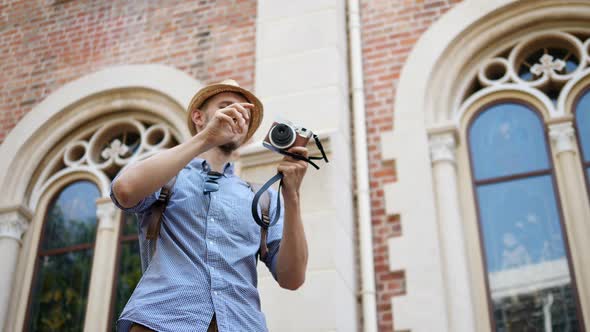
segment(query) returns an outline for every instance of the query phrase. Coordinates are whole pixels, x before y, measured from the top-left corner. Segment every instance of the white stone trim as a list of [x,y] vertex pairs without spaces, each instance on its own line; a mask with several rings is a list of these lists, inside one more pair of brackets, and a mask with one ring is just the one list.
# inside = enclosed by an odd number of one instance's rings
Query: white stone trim
[[[427,215],[424,210],[433,205],[441,197],[430,197],[433,187],[432,177],[419,162],[430,164],[431,158],[427,140],[415,140],[427,135],[426,128],[447,127],[462,128],[462,118],[471,105],[495,93],[505,94],[516,91],[533,97],[548,119],[562,117],[565,113],[563,95],[587,74],[585,69],[574,72],[563,88],[557,109],[546,95],[526,84],[507,83],[510,75],[505,75],[470,97],[464,102],[463,97],[471,80],[455,80],[456,77],[477,77],[479,68],[474,68],[484,59],[496,58],[496,50],[512,47],[511,43],[531,34],[530,26],[544,26],[549,33],[557,20],[569,29],[580,29],[580,22],[587,22],[590,15],[590,2],[578,0],[569,1],[551,0],[529,1],[503,0],[469,0],[459,3],[432,25],[417,42],[404,65],[394,100],[394,132],[382,135],[394,142],[382,141],[382,159],[395,159],[398,166],[398,182],[413,184],[396,191],[407,197],[414,191],[423,193],[419,200],[420,205],[399,207],[406,200],[386,195],[386,211],[400,211],[404,235],[394,241],[408,243],[400,247],[407,248],[413,243],[426,243],[420,233],[407,233],[406,229],[419,222],[423,230],[438,223],[437,216]],[[419,300],[423,286],[429,289],[429,283],[437,282],[443,273],[441,266],[424,280],[406,271],[407,292],[405,296],[392,300],[394,323],[395,328],[407,328],[416,331],[448,331],[448,325],[426,321],[414,313],[426,311],[435,319],[442,315],[451,320],[445,307],[434,301],[430,302]],[[488,312],[483,278],[472,278],[473,285],[463,285],[474,289],[475,331],[490,331]],[[407,255],[407,250],[390,250],[390,260],[405,262],[401,256]],[[474,261],[471,254],[469,265],[474,275],[481,275],[480,261]],[[419,220],[411,220],[404,224],[404,215],[416,215],[421,213],[425,216]],[[425,263],[434,257],[413,256],[412,263]],[[409,172],[400,170],[400,165],[414,161]],[[588,61],[588,41],[583,45],[586,52],[581,62]],[[414,294],[410,289],[411,284],[417,285],[418,294]],[[412,142],[412,154],[406,153],[408,142]],[[498,60],[497,65],[507,65],[507,60]],[[459,167],[460,177],[467,171]],[[480,241],[472,238],[471,232],[469,241]],[[464,311],[464,316],[474,314]],[[443,251],[440,256],[450,255]],[[450,287],[443,283],[442,288]]]
[[96,213],[98,221],[98,230],[109,230],[114,231],[118,209],[111,200],[105,200],[101,200],[97,201],[97,209]]
[[564,152],[576,152],[575,141],[575,133],[572,122],[568,122],[566,123],[558,123],[549,125],[549,135],[551,140],[554,144],[554,150],[556,154],[560,154]]
[[395,330],[428,331],[447,331],[448,322],[445,299],[445,285],[443,281],[441,250],[436,221],[436,212],[433,188],[432,172],[428,139],[420,114],[416,112],[401,115],[406,126],[396,126],[396,130],[381,134],[381,152],[384,160],[395,160],[398,181],[384,185],[385,211],[387,215],[399,215],[403,235],[388,239],[389,271],[405,271],[405,295],[392,297],[393,323]]
[[[263,148],[259,145],[274,120],[284,118],[318,133],[325,132],[331,154],[329,163],[318,162],[319,170],[309,167],[302,189],[302,211],[306,228],[312,230],[308,236],[309,252],[323,252],[318,255],[311,255],[308,268],[309,281],[293,296],[286,294],[263,279],[259,284],[264,301],[263,305],[269,330],[282,330],[288,325],[292,331],[312,330],[357,331],[360,307],[357,303],[357,289],[353,257],[348,254],[354,252],[354,214],[352,210],[352,171],[349,96],[349,71],[346,23],[346,1],[330,0],[273,0],[269,1],[257,1],[257,10],[255,88],[257,95],[265,105],[265,115],[259,130],[253,137],[254,145],[240,149],[241,177],[256,182],[263,182],[276,172],[276,161],[283,157]],[[323,210],[324,218],[316,219],[322,226],[315,225],[312,214]],[[318,309],[327,311],[322,317],[317,316]],[[293,38],[284,39],[285,31]],[[323,250],[327,248],[336,248],[339,250]],[[299,312],[296,317],[291,312]]]
[[538,90],[522,84],[505,84],[503,85],[495,85],[483,89],[470,96],[453,114],[451,124],[459,128],[461,127],[461,121],[465,116],[467,111],[473,107],[473,105],[477,103],[484,98],[505,92],[517,92],[531,97],[539,102],[544,108],[540,110],[547,112],[549,118],[560,118],[564,114],[558,111],[550,99],[545,94]]
[[429,136],[429,143],[432,163],[435,163],[445,161],[455,164],[456,160],[456,150],[457,144],[454,133],[450,133],[445,133],[437,134]]
[[0,212],[0,238],[10,238],[14,239],[20,243],[24,233],[28,228],[30,218],[26,216],[18,210],[13,210],[11,211]]
[[[563,88],[557,102],[557,107],[560,112],[564,114],[572,114],[573,109],[572,107],[568,107],[567,102],[570,98],[575,97],[570,94],[578,84],[583,81],[590,77],[590,68],[588,68],[581,72],[580,72],[569,80]],[[588,42],[585,44],[590,45]],[[588,61],[590,64],[590,59]]]
[[[57,151],[47,164],[35,181],[28,206],[35,210],[40,197],[48,187],[60,178],[75,173],[87,173],[96,180],[102,197],[106,197],[109,193],[111,180],[106,173],[121,169],[138,160],[143,159],[173,145],[172,128],[157,118],[152,118],[142,115],[139,119],[130,115],[125,117],[113,117],[93,124],[76,135],[69,137],[65,146]],[[133,154],[129,147],[117,139],[111,138],[125,130],[138,135],[138,143]],[[150,137],[159,132],[160,139],[157,144],[150,143]],[[55,168],[63,163],[66,167],[56,172]]]
[[[466,64],[474,62],[473,52],[465,52],[466,46],[470,50],[489,50],[509,46],[506,40],[511,31],[517,30],[519,35],[530,34],[530,30],[523,28],[534,23],[541,25],[552,20],[563,20],[563,16],[569,19],[563,23],[572,29],[581,29],[575,20],[585,21],[590,11],[587,1],[569,1],[547,0],[533,2],[527,1],[499,0],[486,1],[482,0],[470,0],[458,4],[428,29],[414,47],[403,68],[395,100],[396,113],[418,110],[424,110],[426,124],[430,126],[449,118],[448,114],[459,107],[461,101],[460,96],[465,87],[459,82],[454,83],[449,81],[449,74],[460,75],[460,77],[477,76],[477,69],[464,68]],[[449,89],[455,89],[452,94]],[[494,46],[500,42],[504,44]]]
[[[87,152],[80,156],[77,152],[68,149],[83,149],[92,147],[92,143],[86,140],[99,130],[99,126],[111,124],[119,117],[117,112],[132,112],[132,117],[153,124],[142,136],[149,136],[151,130],[165,124],[173,132],[163,134],[166,140],[172,133],[177,141],[185,141],[190,135],[186,123],[186,108],[193,95],[201,86],[199,82],[177,69],[161,65],[125,65],[107,68],[69,83],[54,92],[25,115],[10,132],[0,147],[0,185],[9,195],[0,196],[0,206],[23,206],[37,212],[39,201],[50,199],[44,194],[53,195],[71,179],[81,178],[90,179],[98,185],[102,197],[108,201],[110,180],[103,168],[128,165],[131,160],[123,160],[120,155],[110,154],[113,165],[88,163]],[[35,216],[36,223],[32,237],[25,240],[28,255],[24,275],[15,275],[14,280],[27,279],[23,282],[8,282],[7,287],[27,287],[12,293],[11,301],[17,304],[18,318],[9,318],[8,326],[22,326],[26,308],[26,296],[23,302],[16,294],[28,294],[32,272],[34,268],[32,252],[36,249],[44,211],[42,207]],[[114,258],[116,246],[116,217],[103,204],[99,204],[99,235],[112,241],[103,242],[97,234],[97,251],[103,246],[110,249]],[[97,274],[112,275],[113,259],[96,259]],[[19,240],[25,224],[18,222],[9,222],[8,235]],[[144,150],[137,159],[146,157],[156,152],[160,147],[151,145],[143,140]],[[64,139],[76,141],[74,146],[64,143]],[[66,164],[65,168],[60,167],[59,162]],[[90,318],[87,323],[94,327]],[[2,319],[0,327],[6,325]]]
[[110,179],[105,174],[94,168],[86,166],[77,166],[64,169],[54,174],[43,183],[37,182],[31,195],[31,198],[27,204],[34,212],[37,208],[41,197],[46,191],[50,187],[61,179],[67,176],[78,173],[84,173],[89,175],[97,180],[98,188],[102,196],[108,195],[110,188]]

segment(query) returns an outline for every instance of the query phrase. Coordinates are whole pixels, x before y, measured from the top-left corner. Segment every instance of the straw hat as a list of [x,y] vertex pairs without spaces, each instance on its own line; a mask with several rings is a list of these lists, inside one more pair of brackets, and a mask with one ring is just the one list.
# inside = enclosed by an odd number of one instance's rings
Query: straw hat
[[254,105],[254,107],[250,113],[250,122],[245,141],[246,141],[252,136],[259,126],[263,117],[263,106],[259,99],[251,92],[239,86],[239,84],[234,80],[228,79],[219,83],[208,85],[199,90],[192,99],[189,105],[188,109],[187,124],[192,136],[196,135],[197,131],[192,120],[192,111],[201,107],[204,102],[209,98],[217,94],[225,92],[232,92],[240,94],[250,103]]

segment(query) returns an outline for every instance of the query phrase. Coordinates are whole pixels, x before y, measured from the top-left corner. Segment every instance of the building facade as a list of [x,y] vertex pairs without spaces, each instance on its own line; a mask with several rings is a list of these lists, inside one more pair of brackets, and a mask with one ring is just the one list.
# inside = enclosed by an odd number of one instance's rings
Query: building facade
[[263,307],[270,331],[584,331],[590,329],[590,265],[584,253],[590,252],[590,2],[586,0],[346,0],[64,1],[8,1],[0,5],[0,85],[0,182],[5,194],[0,197],[0,324],[4,331],[113,331],[113,323],[140,276],[135,217],[118,211],[108,197],[110,182],[123,167],[188,139],[185,111],[192,95],[203,85],[231,78],[257,93],[264,104],[266,116],[252,142],[239,150],[238,173],[247,180],[263,182],[275,173],[280,156],[261,147],[260,141],[276,116],[303,124],[319,135],[331,161],[319,170],[309,169],[302,190],[302,209],[310,253],[306,284],[295,292],[280,289],[262,266],[258,272]]

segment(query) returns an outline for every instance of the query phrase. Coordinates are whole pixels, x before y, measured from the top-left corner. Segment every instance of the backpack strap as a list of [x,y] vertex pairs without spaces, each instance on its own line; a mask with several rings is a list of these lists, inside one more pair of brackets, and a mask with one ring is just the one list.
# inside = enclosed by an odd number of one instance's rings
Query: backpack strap
[[175,184],[177,176],[175,176],[161,189],[160,194],[156,202],[151,206],[151,210],[148,219],[148,226],[146,236],[147,239],[152,240],[156,240],[159,234],[160,230],[162,217],[165,210]]
[[[271,202],[270,192],[266,191],[262,195],[259,200],[259,204],[261,208],[262,216],[262,220],[267,226],[270,222],[270,200]],[[267,238],[268,236],[268,228],[262,227],[261,228],[260,248],[257,255],[261,260],[265,261],[268,254]],[[263,186],[262,184],[252,183],[248,182],[251,190],[256,194]]]

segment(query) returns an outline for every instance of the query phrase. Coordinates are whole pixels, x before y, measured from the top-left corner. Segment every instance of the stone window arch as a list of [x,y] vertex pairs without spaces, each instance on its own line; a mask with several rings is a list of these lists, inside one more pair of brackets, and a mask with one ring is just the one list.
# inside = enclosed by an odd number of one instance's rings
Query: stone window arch
[[[563,234],[565,245],[570,251],[571,266],[570,273],[578,293],[578,316],[585,327],[590,319],[590,270],[583,261],[590,244],[585,239],[590,232],[590,206],[579,148],[576,143],[576,129],[573,123],[574,100],[589,83],[590,3],[576,0],[565,4],[552,0],[538,2],[514,1],[495,2],[465,1],[448,12],[423,35],[408,58],[397,87],[394,109],[394,131],[382,135],[383,160],[395,159],[398,181],[385,189],[387,213],[399,213],[404,236],[390,240],[390,262],[403,261],[404,253],[411,249],[413,259],[404,266],[395,266],[406,271],[406,295],[393,299],[394,324],[398,329],[431,328],[436,324],[409,314],[428,306],[430,315],[447,331],[493,331],[486,281],[486,269],[478,226],[478,216],[468,146],[468,124],[473,115],[487,105],[508,101],[526,103],[539,114],[542,130],[546,132],[549,157],[554,164],[555,184],[557,201],[563,211]],[[428,294],[441,294],[444,303],[422,301],[422,290],[428,290]],[[426,268],[440,272],[426,282],[414,276]],[[432,248],[419,246],[426,238],[433,243]],[[420,201],[421,210],[417,208],[413,201]]]
[[[468,234],[479,234],[479,240],[469,239],[472,249],[479,242],[483,278],[486,282],[487,303],[490,324],[494,329],[533,325],[540,329],[583,329],[583,308],[581,303],[586,286],[577,287],[582,281],[583,276],[588,273],[580,262],[580,240],[578,233],[584,233],[584,215],[588,214],[589,206],[580,204],[578,199],[572,199],[572,195],[579,195],[583,181],[576,181],[584,175],[579,167],[572,169],[571,163],[581,154],[573,142],[572,107],[565,102],[573,97],[572,89],[579,86],[579,81],[588,75],[588,54],[587,45],[590,41],[590,29],[578,28],[574,29],[547,27],[518,37],[508,44],[482,56],[472,70],[472,78],[465,79],[464,89],[453,117],[454,122],[459,124],[459,140],[466,143],[457,146],[459,181],[463,183],[461,196],[465,197],[465,228]],[[513,223],[513,228],[519,225],[524,229],[528,224],[526,217],[522,222],[515,216],[504,215],[495,227],[490,227],[490,214],[482,204],[481,186],[478,182],[473,148],[469,132],[474,113],[491,103],[508,105],[510,99],[527,103],[539,113],[540,130],[548,131],[547,140],[550,156],[549,162],[557,161],[555,174],[557,181],[553,185],[548,177],[544,189],[538,188],[537,196],[554,203],[546,203],[545,207],[557,204],[552,213],[535,212],[532,203],[528,207],[524,201],[520,207],[530,209],[528,216],[545,225],[545,232],[535,233],[539,242],[548,243],[547,248],[560,251],[560,255],[540,261],[533,259],[534,246],[525,244],[518,247],[532,259],[519,267],[506,267],[493,270],[491,264],[490,233],[502,223]],[[552,279],[555,283],[549,284],[539,279],[525,277],[517,272],[537,268],[543,270],[535,273]],[[520,158],[534,160],[533,150],[521,151]],[[514,124],[507,119],[497,129],[498,133]],[[512,244],[523,242],[517,235],[503,240]],[[517,155],[506,160],[518,169]],[[516,307],[527,312],[525,316],[520,316],[514,311]],[[511,120],[517,121],[517,111],[509,114]],[[504,185],[508,186],[519,181],[515,178]],[[497,151],[490,150],[485,155],[493,156]],[[560,261],[560,267],[547,267]],[[525,290],[518,287],[519,283],[527,285]],[[557,276],[547,271],[561,271]],[[544,298],[534,303],[533,298]],[[527,199],[524,194],[517,199]],[[494,195],[486,195],[488,201]],[[495,196],[503,196],[498,191]],[[552,247],[553,242],[559,243]]]
[[[63,138],[61,143],[54,148],[43,161],[31,189],[29,206],[34,210],[46,210],[47,206],[40,206],[41,197],[47,194],[49,188],[53,188],[65,178],[69,179],[64,190],[81,183],[77,178],[82,174],[94,179],[98,179],[100,186],[96,187],[96,198],[91,202],[98,242],[105,243],[107,239],[116,246],[121,231],[128,229],[120,224],[126,221],[124,214],[116,211],[110,202],[99,198],[109,194],[105,190],[116,175],[125,167],[138,160],[144,159],[160,151],[177,145],[181,139],[180,134],[172,127],[166,119],[135,109],[124,108],[113,113],[87,119],[87,123]],[[39,315],[37,308],[43,308],[43,296],[47,297],[52,290],[36,291],[43,278],[43,269],[36,265],[32,281],[26,322],[30,322],[32,318],[38,317],[34,325],[25,326],[26,331],[36,331],[55,326],[46,326],[40,323],[53,324],[62,329],[70,325],[74,330],[83,328],[85,323],[86,298],[90,297],[91,287],[97,289],[97,281],[90,284],[91,270],[93,275],[108,273],[114,270],[116,263],[129,257],[121,257],[122,252],[117,251],[115,259],[106,261],[100,258],[105,254],[105,248],[98,245],[95,249],[93,240],[83,245],[88,255],[85,262],[87,275],[81,276],[84,289],[79,290],[80,303],[81,307],[70,308],[73,312],[56,312],[50,317],[65,316],[77,316],[77,321],[53,321]],[[61,257],[72,246],[51,250],[46,254],[47,238],[56,237],[53,233],[48,234],[46,230],[48,222],[54,221],[49,210],[46,215],[40,240],[33,239],[32,246],[38,246],[39,260],[45,259],[56,250]],[[112,302],[109,298],[105,298],[101,306]],[[54,306],[55,310],[65,310],[66,306]],[[139,272],[142,266],[131,267]],[[115,283],[109,279],[101,283]],[[93,309],[90,302],[88,312]],[[61,294],[60,288],[54,292]],[[80,250],[79,245],[73,249]],[[96,264],[97,259],[103,263]],[[67,275],[60,279],[67,279]]]
[[[185,109],[192,95],[201,86],[198,82],[176,69],[157,65],[138,65],[108,68],[68,84],[55,92],[33,109],[11,132],[0,149],[6,158],[0,164],[0,182],[13,194],[0,199],[0,219],[8,217],[15,220],[14,244],[8,256],[16,258],[6,264],[8,279],[0,279],[0,288],[10,285],[11,291],[0,302],[0,325],[9,330],[23,330],[26,326],[29,299],[34,282],[35,264],[47,209],[60,190],[80,181],[90,181],[96,185],[98,197],[94,203],[97,226],[90,281],[84,312],[93,312],[86,317],[83,328],[106,329],[111,323],[109,313],[111,302],[110,296],[104,296],[104,289],[112,289],[114,272],[117,261],[117,244],[123,216],[109,198],[110,182],[120,170],[135,161],[145,158],[188,139],[190,135],[186,126]],[[0,237],[0,241],[7,241],[7,238]]]

